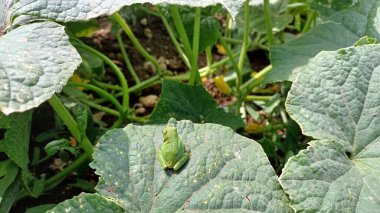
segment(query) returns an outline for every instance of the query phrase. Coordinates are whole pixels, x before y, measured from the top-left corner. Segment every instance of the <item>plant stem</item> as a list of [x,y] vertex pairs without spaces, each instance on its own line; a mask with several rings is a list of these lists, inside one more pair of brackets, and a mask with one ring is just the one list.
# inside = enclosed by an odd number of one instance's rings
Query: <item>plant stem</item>
[[45,182],[44,191],[47,191],[59,183],[56,182],[59,182],[69,175],[78,168],[86,162],[91,159],[91,153],[86,152],[84,153],[72,163],[65,168],[61,171],[48,179]]
[[86,135],[82,135],[80,130],[77,125],[76,121],[74,119],[65,107],[61,102],[56,95],[52,95],[54,96],[48,101],[54,110],[63,121],[65,125],[66,125],[70,132],[79,142],[80,147],[84,150],[84,153],[71,164],[60,172],[50,178],[46,180],[44,188],[47,189],[51,187],[51,185],[56,185],[56,182],[61,181],[65,177],[75,170],[85,162],[90,159],[93,152],[93,146],[88,139]]
[[241,40],[232,38],[224,37],[222,38],[227,42],[235,44],[240,44],[243,42]]
[[54,110],[62,120],[70,132],[76,139],[77,141],[81,141],[82,139],[81,131],[79,129],[75,120],[71,115],[69,112],[56,95],[53,95],[51,99],[49,100],[49,104],[51,105]]
[[227,55],[229,58],[233,66],[233,68],[237,71],[235,72],[239,72],[238,70],[240,69],[236,61],[234,56],[233,55],[231,50],[227,44],[225,40],[222,36],[223,35],[219,34],[219,40],[226,51]]
[[68,82],[68,85],[76,87],[82,87],[88,89],[89,89],[95,92],[99,95],[105,98],[111,102],[122,115],[124,111],[124,109],[122,105],[120,105],[120,104],[116,98],[114,98],[114,96],[110,94],[106,91],[100,88],[90,84],[85,83],[73,82],[69,81],[71,82]]
[[191,46],[185,29],[183,23],[177,6],[175,5],[170,5],[169,7],[172,17],[173,17],[173,21],[181,42],[183,44],[184,50],[186,54],[190,61],[191,61],[192,53]]
[[302,33],[305,33],[310,30],[312,22],[314,21],[315,16],[315,12],[311,11],[310,10],[307,14],[307,17],[306,22],[302,30]]
[[208,67],[210,68],[212,64],[213,60],[212,51],[210,46],[208,47],[206,47],[205,51],[206,55],[207,67]]
[[200,78],[198,68],[198,58],[199,52],[198,54],[199,46],[200,26],[201,12],[201,8],[199,7],[198,6],[195,10],[195,15],[193,35],[193,48],[192,46],[193,55],[190,62],[191,66],[190,77],[189,81],[189,85],[194,85],[198,77],[200,81]]
[[[232,37],[233,21],[233,19],[228,13],[226,19],[227,25],[225,29],[224,36],[225,34],[225,39],[228,39]],[[228,44],[227,43],[228,47],[232,47],[230,46],[232,45]],[[240,40],[240,44],[242,43]]]
[[237,96],[238,100],[236,106],[237,108],[235,113],[240,114],[240,109],[242,105],[244,98],[241,97],[240,88],[242,84],[243,80],[242,72],[244,64],[244,61],[247,53],[249,40],[249,13],[250,9],[249,0],[246,0],[244,6],[244,30],[243,41],[239,59],[238,64],[238,68],[236,71],[237,76],[236,83],[236,93],[239,95]]
[[141,123],[145,123],[149,120],[146,118],[132,116],[128,116],[128,118],[129,120]]
[[256,76],[252,78],[243,85],[241,87],[241,91],[244,91],[244,93],[243,97],[245,97],[250,93],[253,88],[260,85],[262,81],[264,76],[272,70],[272,65],[268,65],[268,66],[261,70]]
[[[144,81],[137,85],[132,86],[130,89],[130,93],[135,93],[140,91],[144,89],[154,85],[160,82],[161,81],[161,77],[160,75],[156,75]],[[115,94],[114,97],[119,97],[123,94],[120,92]],[[99,102],[95,102],[98,103],[102,103],[103,101]]]
[[83,102],[88,105],[88,106],[98,110],[114,116],[116,117],[120,117],[120,113],[117,111],[104,106],[98,104],[91,101],[85,100],[80,100]]
[[163,23],[172,41],[182,60],[189,69],[190,67],[190,63],[188,58],[181,48],[180,44],[177,39],[176,40],[175,34],[172,28],[168,22],[167,18],[161,13],[160,12],[160,16]]
[[120,111],[123,113],[129,109],[129,92],[127,80],[126,80],[124,75],[117,65],[110,59],[106,56],[100,52],[93,48],[86,45],[78,39],[74,38],[72,38],[79,46],[79,47],[84,49],[95,55],[100,58],[107,64],[110,66],[110,67],[115,73],[119,80],[120,81],[123,92],[123,99],[122,103],[124,110]]
[[157,60],[153,56],[148,53],[138,40],[127,23],[121,16],[120,14],[116,12],[116,13],[113,14],[113,16],[119,24],[131,41],[136,48],[139,53],[145,58],[153,64],[153,65],[156,69],[158,73],[161,73],[161,67]]
[[117,32],[119,33],[116,33],[116,38],[121,51],[123,57],[127,67],[130,72],[130,73],[132,76],[132,77],[137,84],[141,82],[138,76],[135,71],[134,67],[132,65],[127,53],[123,42],[121,36],[121,32]]
[[135,93],[140,91],[153,85],[161,81],[161,77],[160,75],[156,75],[144,81],[139,84],[135,85],[130,88],[131,93]]
[[[230,57],[226,57],[221,60],[212,64],[211,67],[209,67],[207,66],[199,69],[199,72],[201,76],[202,77],[206,76],[208,74],[212,73],[213,71],[214,70],[222,66],[231,60]],[[236,57],[240,54],[238,53],[236,53],[232,56],[235,57]]]
[[273,97],[271,96],[261,96],[253,95],[249,95],[245,97],[245,101],[258,101],[256,100],[265,101],[269,100]]
[[97,80],[93,79],[91,79],[91,82],[95,83],[93,84],[100,87],[103,89],[114,90],[118,91],[122,91],[122,88],[120,86],[108,84],[108,83],[101,82]]
[[270,45],[275,45],[276,43],[276,41],[273,32],[273,25],[271,17],[271,12],[269,0],[264,0],[264,12],[266,27],[266,31],[268,39],[268,41]]

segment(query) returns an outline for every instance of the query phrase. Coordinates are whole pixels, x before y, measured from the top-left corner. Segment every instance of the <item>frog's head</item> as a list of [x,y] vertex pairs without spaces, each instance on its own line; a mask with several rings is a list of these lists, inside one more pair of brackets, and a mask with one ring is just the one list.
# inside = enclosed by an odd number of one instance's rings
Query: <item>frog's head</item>
[[169,125],[167,125],[163,131],[164,141],[165,142],[171,142],[167,139],[177,136],[177,128]]
[[173,117],[169,119],[167,125],[172,127],[176,127],[177,122],[175,118],[174,119]]

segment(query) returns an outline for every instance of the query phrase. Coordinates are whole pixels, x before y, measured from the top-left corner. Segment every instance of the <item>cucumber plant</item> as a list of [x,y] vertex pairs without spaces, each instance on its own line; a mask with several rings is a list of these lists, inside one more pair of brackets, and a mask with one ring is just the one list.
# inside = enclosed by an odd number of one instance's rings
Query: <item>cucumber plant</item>
[[[366,212],[380,208],[378,176],[380,152],[379,131],[380,97],[377,92],[380,78],[380,46],[375,41],[380,38],[380,4],[377,0],[339,2],[289,0],[272,4],[269,0],[259,1],[239,0],[179,1],[121,1],[53,1],[3,0],[0,4],[0,52],[2,59],[0,70],[0,150],[4,155],[0,155],[0,212],[8,212],[14,202],[28,196],[37,197],[53,188],[81,166],[89,164],[100,177],[94,193],[84,193],[56,205],[36,206],[33,211],[63,212],[68,211],[157,212],[193,211],[312,212]],[[289,80],[292,84],[285,105],[290,117],[300,125],[303,134],[312,138],[308,147],[288,159],[279,177],[260,144],[234,132],[244,125],[240,112],[246,112],[248,99],[258,99],[250,94],[263,84]],[[85,21],[104,15],[110,16],[117,27],[116,38],[123,52],[122,30],[136,49],[156,70],[155,76],[141,81],[129,65],[135,86],[130,86],[122,70],[107,56],[64,30],[64,23]],[[61,150],[70,150],[76,159],[61,171],[50,177],[39,176],[30,171],[30,163],[44,162],[44,158],[30,160],[29,154],[31,125],[33,109],[47,101],[78,144],[76,148],[69,147],[67,140],[53,141],[46,149],[52,156]],[[161,19],[178,53],[189,71],[183,75],[175,76],[160,65],[158,59],[145,49],[119,11],[122,7],[149,2],[157,7],[142,10]],[[175,170],[163,170],[156,154],[164,140],[162,132],[169,117],[175,117],[178,140],[190,148],[191,157]],[[225,64],[233,71],[226,78],[237,101],[228,113],[217,107],[215,102],[205,91],[200,83],[202,78]],[[68,81],[86,54],[94,57],[110,68],[119,81],[119,85],[109,85],[95,80],[91,83]],[[154,110],[150,120],[134,115],[129,96],[162,82],[163,86],[162,98]],[[95,143],[96,137],[90,137],[87,107],[103,111],[115,117],[114,126]],[[247,69],[247,51],[260,47],[269,51],[271,64],[252,77]],[[211,16],[222,9],[215,4],[220,4],[229,14],[225,15],[227,24],[226,28],[212,27],[214,37],[205,46],[204,29],[217,23]],[[212,59],[211,48],[216,41],[223,47],[226,57],[217,62]],[[86,88],[101,97],[98,101],[93,101],[76,87]],[[198,68],[200,51],[205,51],[207,67]],[[283,11],[294,12],[294,28],[288,27],[292,18]],[[286,33],[293,30],[302,32],[299,38]],[[263,13],[261,22],[251,11]],[[188,85],[175,82],[176,78],[188,81]],[[77,102],[72,102],[71,98],[79,98],[86,108]],[[128,122],[149,123],[144,125],[129,124],[123,127]],[[128,55],[124,52],[123,57],[128,65]],[[194,20],[186,22],[186,17],[190,17]],[[190,99],[200,100],[198,104]],[[259,22],[265,23],[257,28]],[[58,95],[62,90],[65,95]]]

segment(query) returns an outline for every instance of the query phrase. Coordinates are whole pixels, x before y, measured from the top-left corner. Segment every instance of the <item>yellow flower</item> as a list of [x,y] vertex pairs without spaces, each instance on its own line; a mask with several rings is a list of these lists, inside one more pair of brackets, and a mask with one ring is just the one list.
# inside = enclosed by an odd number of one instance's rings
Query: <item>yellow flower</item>
[[229,85],[224,81],[224,76],[222,75],[218,76],[213,78],[215,84],[219,91],[220,91],[225,94],[229,95],[231,93],[231,89]]
[[225,49],[222,44],[216,44],[217,52],[222,55],[226,55],[227,53]]
[[[75,74],[69,79],[73,82],[83,83],[87,83],[91,81],[87,79],[82,79],[77,73],[73,73]],[[82,87],[77,87],[78,90],[82,91],[85,89]]]
[[246,124],[245,128],[244,128],[246,132],[253,134],[262,132],[263,126],[259,125],[261,124],[255,123],[249,123],[247,124]]

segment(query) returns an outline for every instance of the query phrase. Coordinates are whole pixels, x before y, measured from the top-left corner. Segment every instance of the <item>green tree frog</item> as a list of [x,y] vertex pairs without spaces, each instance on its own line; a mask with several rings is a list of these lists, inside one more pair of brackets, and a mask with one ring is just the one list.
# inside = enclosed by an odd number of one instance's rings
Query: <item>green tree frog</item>
[[178,135],[176,126],[176,122],[177,122],[175,118],[170,118],[167,125],[163,131],[164,141],[163,145],[159,148],[157,153],[158,159],[163,169],[170,168],[176,171],[178,170],[186,163],[190,156],[190,152],[186,151],[184,144],[181,141]]

